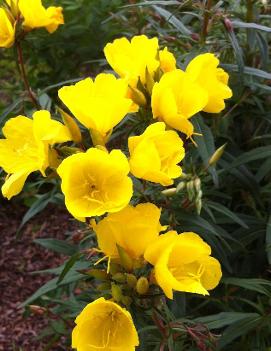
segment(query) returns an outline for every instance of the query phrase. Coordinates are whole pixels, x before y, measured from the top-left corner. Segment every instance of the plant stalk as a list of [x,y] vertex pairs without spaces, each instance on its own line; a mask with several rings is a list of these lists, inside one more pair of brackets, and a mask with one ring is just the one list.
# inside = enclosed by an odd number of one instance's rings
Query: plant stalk
[[38,102],[31,89],[26,72],[25,67],[22,50],[21,43],[18,41],[16,44],[17,53],[18,57],[18,62],[20,70],[20,72],[24,85],[26,92],[27,92],[30,99],[34,106],[38,109],[40,109],[40,106]]

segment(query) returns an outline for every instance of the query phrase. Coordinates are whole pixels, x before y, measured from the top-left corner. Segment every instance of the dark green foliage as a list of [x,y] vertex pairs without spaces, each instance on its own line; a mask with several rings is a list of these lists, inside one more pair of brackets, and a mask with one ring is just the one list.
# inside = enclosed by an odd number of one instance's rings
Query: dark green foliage
[[[204,135],[195,137],[197,148],[191,143],[187,143],[188,156],[183,167],[190,181],[201,178],[202,205],[201,214],[197,214],[194,201],[189,199],[186,188],[169,198],[161,194],[161,187],[149,185],[146,190],[136,186],[136,202],[150,200],[164,208],[163,221],[179,232],[196,231],[212,246],[214,256],[220,260],[223,268],[223,279],[220,285],[206,297],[177,293],[174,302],[163,303],[163,315],[152,314],[148,310],[142,318],[136,306],[132,307],[141,339],[140,350],[199,350],[264,351],[271,350],[271,314],[270,310],[271,294],[270,268],[271,260],[271,217],[270,213],[271,185],[271,75],[270,71],[271,15],[270,5],[263,5],[264,1],[118,1],[60,0],[60,4],[64,6],[67,24],[52,36],[42,33],[32,33],[25,45],[25,54],[32,85],[35,91],[46,89],[45,104],[55,102],[56,83],[97,73],[105,63],[102,50],[105,43],[114,37],[144,33],[150,36],[159,36],[161,46],[166,45],[176,54],[179,66],[183,68],[191,58],[202,52],[216,52],[223,66],[230,73],[230,85],[234,93],[233,98],[226,103],[226,109],[218,115],[202,114],[193,118],[195,129]],[[87,261],[82,253],[94,242],[91,232],[77,247],[56,244],[55,251],[60,252],[62,247],[71,256],[63,266],[45,272],[56,276],[32,296],[25,304],[34,302],[51,307],[55,315],[62,315],[62,320],[55,322],[43,335],[69,335],[70,329],[63,325],[63,320],[70,321],[86,303],[98,296],[90,277],[82,273],[96,261],[91,258]],[[0,122],[22,110],[25,105],[12,76],[5,87],[8,96],[12,85],[15,91],[10,106],[4,105],[0,118]],[[214,151],[226,143],[226,150],[216,165],[208,167],[208,162]],[[137,133],[144,129],[144,122],[131,120],[127,127]],[[130,131],[117,128],[112,138],[112,145]],[[40,196],[30,209],[27,216],[37,213],[41,205]],[[51,240],[38,242],[47,248],[55,245]],[[74,295],[74,288],[83,285],[82,294]],[[52,193],[43,195],[46,202],[52,201]],[[14,73],[14,66],[10,63],[7,69]],[[9,60],[13,51],[4,54]]]

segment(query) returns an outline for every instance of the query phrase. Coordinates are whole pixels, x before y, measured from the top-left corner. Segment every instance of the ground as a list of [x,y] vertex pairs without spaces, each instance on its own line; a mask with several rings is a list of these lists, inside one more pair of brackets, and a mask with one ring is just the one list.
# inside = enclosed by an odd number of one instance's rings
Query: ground
[[[71,220],[70,216],[64,209],[52,207],[48,208],[41,214],[37,216],[25,226],[19,239],[16,239],[16,231],[26,210],[27,209],[15,203],[5,203],[1,205],[0,218],[0,243],[1,247],[0,258],[0,285],[1,289],[0,308],[1,317],[0,322],[0,351],[40,351],[44,350],[44,344],[40,341],[36,339],[38,334],[43,330],[46,325],[46,317],[32,314],[29,318],[24,318],[20,304],[34,292],[50,278],[49,276],[33,275],[31,272],[58,266],[64,261],[64,257],[46,250],[38,245],[33,243],[33,238],[53,238],[62,239],[68,230],[76,232],[78,229],[76,222]],[[64,350],[60,345],[55,345],[51,350],[57,351]]]

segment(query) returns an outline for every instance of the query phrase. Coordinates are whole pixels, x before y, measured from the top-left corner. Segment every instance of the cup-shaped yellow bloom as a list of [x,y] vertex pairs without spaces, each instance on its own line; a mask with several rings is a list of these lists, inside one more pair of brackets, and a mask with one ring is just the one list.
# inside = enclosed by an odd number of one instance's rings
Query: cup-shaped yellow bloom
[[182,171],[181,167],[177,164],[184,158],[185,153],[182,140],[175,131],[169,130],[165,130],[166,126],[164,122],[158,122],[149,126],[142,135],[128,138],[128,143],[130,154],[130,165],[131,173],[136,177],[160,184],[166,186],[173,184],[173,179],[177,178],[181,175]]
[[131,199],[133,190],[132,181],[128,176],[129,170],[129,164],[125,155],[119,150],[113,150],[109,153],[99,149],[91,148],[85,153],[77,153],[65,159],[58,168],[58,173],[62,180],[61,188],[65,196],[65,203],[67,208],[74,217],[78,218],[82,218],[102,215],[107,212],[115,212],[119,211],[127,205]]
[[173,290],[208,295],[208,290],[214,289],[218,284],[222,276],[220,264],[215,258],[211,257],[211,247],[201,239],[200,236],[192,232],[183,233],[179,235],[176,231],[171,231],[160,236],[146,249],[144,258],[154,266],[155,277],[158,284],[162,289],[167,297],[173,299]]
[[59,97],[74,115],[86,128],[91,129],[99,133],[104,137],[109,132],[122,120],[129,111],[133,101],[127,97],[128,85],[123,79],[118,79],[112,74],[105,74],[103,73],[98,75],[94,81],[90,78],[87,78],[71,86],[67,86],[60,89],[58,93]]
[[172,71],[176,69],[176,60],[172,52],[168,51],[167,47],[166,46],[164,49],[159,51],[160,68],[164,73]]
[[136,87],[140,78],[141,83],[145,85],[146,77],[146,68],[151,75],[159,68],[158,49],[159,49],[158,38],[153,38],[149,39],[146,35],[140,35],[138,36],[134,36],[130,41],[125,37],[115,40],[111,43],[109,43],[105,46],[104,51],[105,56],[109,64],[119,76],[126,79],[131,87]]
[[39,111],[33,114],[33,120],[24,116],[20,116],[10,119],[5,125],[2,130],[5,138],[0,140],[0,165],[9,175],[2,188],[3,195],[9,199],[13,196],[18,194],[22,189],[26,179],[31,172],[40,171],[44,176],[46,168],[50,165],[50,146],[54,144],[71,140],[71,136],[68,129],[64,125],[59,122],[52,120],[49,111]]
[[219,62],[218,57],[217,59],[213,53],[207,53],[196,56],[187,66],[186,71],[194,82],[196,82],[207,92],[208,96],[208,100],[206,104],[203,109],[203,111],[211,113],[217,113],[221,111],[225,108],[225,104],[224,100],[229,98],[232,96],[232,92],[228,85],[229,76],[222,68],[218,68]]
[[14,44],[15,38],[15,24],[14,22],[3,8],[0,8],[0,47],[8,48],[12,46]]
[[99,222],[97,225],[94,225],[94,230],[97,236],[98,241],[98,245],[102,252],[107,256],[114,259],[119,257],[119,256],[116,244],[124,249],[132,259],[137,259],[144,255],[145,250],[150,243],[157,238],[162,228],[159,221],[160,219],[161,210],[151,203],[138,204],[136,207],[129,205],[120,211],[119,212],[110,214]]
[[54,32],[58,27],[60,25],[64,23],[64,19],[62,13],[62,7],[50,7],[46,9],[42,4],[42,0],[19,0],[18,5],[20,11],[24,19],[23,24],[25,30],[31,30],[37,28],[45,27],[49,33]]
[[192,81],[188,75],[181,70],[177,69],[173,71],[165,73],[159,82],[155,83],[152,93],[152,102],[151,100],[153,117],[165,122],[169,126],[182,132],[190,137],[193,133],[193,125],[188,119],[203,109],[207,102],[208,98],[206,91],[198,84]]
[[72,348],[74,348],[78,351],[95,351],[99,350],[110,351],[134,351],[135,347],[139,345],[138,335],[131,316],[128,311],[112,301],[106,300],[104,298],[100,298],[87,305],[77,317],[75,321],[76,325],[72,333]]

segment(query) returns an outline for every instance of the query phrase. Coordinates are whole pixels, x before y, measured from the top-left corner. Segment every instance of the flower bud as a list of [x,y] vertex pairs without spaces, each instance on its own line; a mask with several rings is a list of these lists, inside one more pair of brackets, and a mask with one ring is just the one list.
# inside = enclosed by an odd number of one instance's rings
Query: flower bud
[[29,305],[30,311],[34,313],[34,314],[41,315],[42,315],[46,312],[46,308],[40,306],[34,305]]
[[140,277],[137,282],[136,286],[136,290],[138,294],[143,295],[145,295],[148,291],[149,287],[149,283],[147,279],[148,278],[143,277]]
[[169,188],[171,189],[166,189],[161,192],[162,194],[168,197],[172,196],[176,194],[176,188]]
[[111,289],[111,293],[113,298],[116,302],[120,302],[121,301],[123,297],[121,289],[121,287],[113,283],[112,282]]
[[135,287],[137,283],[137,279],[135,275],[131,274],[126,274],[126,279],[127,285],[131,288],[135,288]]
[[212,166],[216,164],[219,160],[223,154],[227,144],[225,144],[223,145],[216,150],[211,157],[208,162],[209,166]]
[[145,75],[146,85],[148,93],[151,95],[154,84],[155,83],[153,77],[150,73],[147,67],[146,66]]
[[117,247],[120,259],[121,264],[125,269],[127,271],[131,271],[133,268],[133,261],[126,251],[121,247],[118,244]]
[[190,201],[192,201],[195,195],[194,182],[192,180],[188,182],[187,181],[186,186],[187,192],[189,200]]
[[177,193],[181,191],[185,188],[186,183],[185,182],[181,182],[177,185],[176,190]]
[[146,99],[143,93],[139,90],[130,86],[131,93],[131,97],[132,99],[137,105],[141,106],[145,106],[147,103]]
[[196,178],[195,180],[194,178],[194,187],[197,193],[198,192],[201,190],[201,182],[200,178]]
[[104,270],[95,269],[91,269],[87,271],[84,273],[90,276],[99,280],[106,280],[108,279],[108,275],[106,271]]
[[124,283],[126,281],[126,277],[125,274],[119,272],[119,273],[114,274],[112,277],[113,280],[119,283]]
[[58,108],[58,110],[60,113],[63,121],[66,126],[69,130],[72,137],[72,140],[74,140],[74,142],[79,143],[82,141],[82,137],[81,132],[79,127],[75,121],[70,115],[60,108]]
[[127,307],[128,307],[130,306],[132,302],[132,298],[129,296],[122,296],[121,302]]

